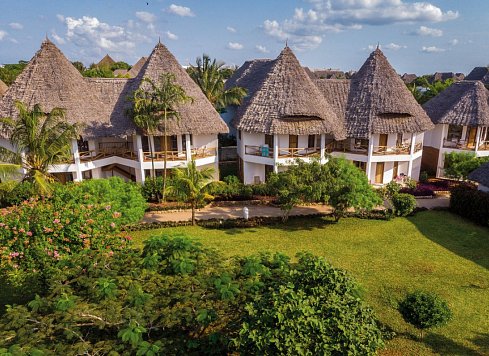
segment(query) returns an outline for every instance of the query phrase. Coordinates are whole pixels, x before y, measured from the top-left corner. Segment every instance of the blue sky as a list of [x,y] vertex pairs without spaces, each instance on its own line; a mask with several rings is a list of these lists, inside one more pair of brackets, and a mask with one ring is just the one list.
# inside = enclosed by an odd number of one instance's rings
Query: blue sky
[[428,0],[424,2],[404,0],[253,0],[242,1],[225,0],[83,0],[20,0],[14,1],[0,0],[0,63],[11,63],[23,59],[29,60],[39,48],[46,33],[71,60],[80,60],[87,64],[99,60],[107,53],[117,60],[123,60],[133,64],[139,57],[149,55],[159,36],[182,64],[194,63],[196,57],[205,53],[231,64],[241,65],[245,60],[256,58],[275,58],[284,46],[286,39],[303,65],[315,68],[335,68],[345,70],[358,70],[378,42],[396,71],[421,74],[439,71],[469,72],[473,67],[489,65],[489,45],[488,36],[489,0]]

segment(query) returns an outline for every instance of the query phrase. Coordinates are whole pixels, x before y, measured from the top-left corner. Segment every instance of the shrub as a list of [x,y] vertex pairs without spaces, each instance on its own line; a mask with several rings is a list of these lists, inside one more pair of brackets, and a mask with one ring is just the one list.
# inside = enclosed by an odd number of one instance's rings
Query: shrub
[[469,186],[461,186],[452,190],[450,198],[450,209],[452,212],[483,226],[489,226],[489,193],[486,193]]
[[447,177],[466,180],[469,173],[481,166],[484,162],[489,162],[489,157],[476,157],[473,152],[452,152],[448,153],[445,153],[445,174]]
[[83,204],[73,201],[55,201],[31,199],[20,204],[20,205],[2,209],[0,214],[0,269],[9,273],[13,279],[25,277],[25,273],[44,273],[48,267],[53,265],[67,256],[85,249],[94,249],[102,252],[120,249],[126,245],[127,238],[118,231],[121,224],[120,213],[108,205]]
[[398,216],[406,216],[412,213],[416,207],[416,200],[413,195],[402,193],[398,193],[393,196],[391,201],[393,206],[394,213]]
[[422,171],[419,176],[419,181],[423,183],[427,181],[429,177],[428,172],[426,171]]
[[416,291],[416,292],[408,294],[404,300],[400,302],[398,309],[405,321],[409,323],[421,331],[421,338],[423,335],[423,330],[444,325],[452,318],[452,313],[446,302],[437,296],[426,292]]
[[[30,182],[24,181],[19,183],[10,181],[3,183],[5,188],[4,193],[2,199],[2,207],[17,205],[26,200],[30,198],[38,196],[38,190],[34,184]],[[13,188],[7,191],[7,187]]]
[[62,203],[63,202],[77,204],[88,204],[110,206],[112,210],[120,213],[120,224],[129,224],[139,222],[143,217],[147,205],[145,200],[141,193],[141,188],[137,183],[127,182],[118,177],[112,177],[107,179],[86,180],[79,183],[75,183],[64,185],[58,184],[55,187],[51,200]]
[[251,186],[245,185],[239,181],[238,177],[231,175],[225,177],[222,182],[211,183],[208,188],[208,193],[213,196],[215,201],[224,200],[244,200],[251,199],[253,195],[253,190]]
[[144,182],[141,188],[141,192],[146,201],[151,202],[160,202],[162,198],[163,184],[163,177],[157,177],[155,178],[147,178]]
[[429,186],[419,185],[414,189],[410,188],[402,188],[400,189],[400,193],[402,193],[412,195],[416,197],[421,197],[434,196],[435,194],[433,190]]

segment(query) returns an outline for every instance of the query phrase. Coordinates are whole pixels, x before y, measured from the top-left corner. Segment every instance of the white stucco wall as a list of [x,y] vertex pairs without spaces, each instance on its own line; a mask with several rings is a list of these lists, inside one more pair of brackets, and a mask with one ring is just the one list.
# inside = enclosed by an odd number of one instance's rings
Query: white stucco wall
[[254,177],[256,176],[260,177],[260,182],[264,182],[265,180],[265,165],[261,164],[254,163],[248,162],[243,162],[244,178],[244,183],[247,184],[252,184],[256,183]]

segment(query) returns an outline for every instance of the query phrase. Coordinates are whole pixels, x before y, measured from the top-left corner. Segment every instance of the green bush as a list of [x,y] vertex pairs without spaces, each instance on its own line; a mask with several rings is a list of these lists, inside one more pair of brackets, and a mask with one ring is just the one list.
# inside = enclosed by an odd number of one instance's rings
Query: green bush
[[13,281],[24,278],[28,274],[43,274],[47,268],[70,255],[86,249],[93,249],[101,252],[117,250],[125,246],[127,241],[127,235],[120,233],[121,213],[114,209],[110,205],[92,204],[85,204],[70,200],[66,201],[60,200],[44,200],[32,199],[15,206],[2,209],[0,217],[0,270],[9,274]]
[[155,178],[147,178],[144,182],[141,188],[141,192],[146,201],[151,202],[160,202],[162,198],[163,184],[163,177],[157,177]]
[[483,192],[469,186],[460,186],[452,190],[450,197],[450,209],[452,212],[483,226],[489,226],[489,193]]
[[100,204],[106,206],[110,206],[112,210],[120,213],[120,223],[124,225],[138,222],[142,219],[147,205],[145,200],[141,193],[141,188],[138,184],[131,182],[126,182],[117,176],[105,179],[85,180],[79,183],[71,183],[66,185],[56,184],[50,200],[77,204]]
[[414,196],[410,194],[404,193],[398,193],[393,195],[391,199],[392,204],[395,215],[400,216],[406,216],[412,213],[416,207],[416,200]]
[[18,183],[16,182],[10,181],[1,184],[6,188],[2,192],[1,203],[3,207],[17,205],[24,201],[34,197],[38,197],[38,190],[33,183],[27,182],[28,181]]
[[452,313],[447,304],[447,303],[436,295],[421,291],[417,291],[407,295],[405,299],[399,303],[398,309],[405,321],[409,323],[418,329],[422,330],[445,325],[452,317]]
[[210,184],[207,192],[211,195],[214,196],[215,200],[242,200],[251,199],[253,195],[253,190],[251,186],[245,185],[241,183],[237,176],[230,175],[225,177],[222,182],[216,182]]
[[424,183],[428,181],[429,175],[427,171],[422,171],[419,176],[419,181],[423,183]]

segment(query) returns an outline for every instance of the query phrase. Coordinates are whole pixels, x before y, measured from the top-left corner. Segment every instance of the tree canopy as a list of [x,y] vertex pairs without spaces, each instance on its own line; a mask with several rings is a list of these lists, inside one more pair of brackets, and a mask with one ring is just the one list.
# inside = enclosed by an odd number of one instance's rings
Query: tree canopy
[[0,80],[1,80],[8,86],[10,86],[15,80],[20,73],[21,73],[28,63],[27,61],[22,61],[22,60],[15,64],[6,64],[2,67],[0,67]]

